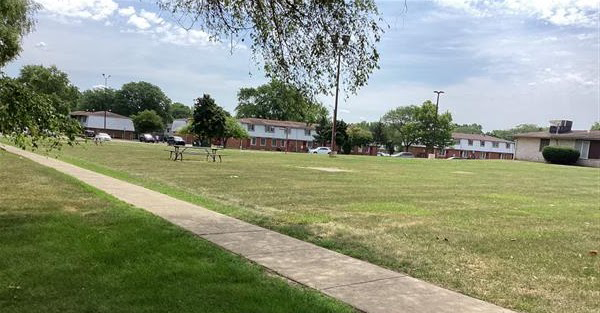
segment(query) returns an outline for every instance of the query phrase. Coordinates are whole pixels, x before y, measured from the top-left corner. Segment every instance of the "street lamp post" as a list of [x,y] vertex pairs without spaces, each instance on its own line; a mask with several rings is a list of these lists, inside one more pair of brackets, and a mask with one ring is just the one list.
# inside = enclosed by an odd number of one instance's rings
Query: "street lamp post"
[[108,86],[107,84],[108,80],[111,76],[112,75],[107,75],[103,73],[102,75],[104,79],[104,89],[105,93],[104,108],[104,130],[106,133],[106,127],[107,109],[107,90]]
[[336,45],[337,49],[338,58],[337,63],[336,86],[335,99],[335,103],[334,107],[332,129],[331,150],[330,156],[334,157],[336,153],[336,142],[335,144],[336,136],[336,130],[337,114],[339,91],[340,65],[341,63],[341,48],[345,48],[348,44],[350,40],[350,36],[346,34],[342,36],[342,47],[340,47],[338,42],[339,38],[339,35],[336,35],[334,39],[334,44]]
[[443,91],[435,91],[433,92],[437,94],[436,107],[435,117],[434,132],[434,155],[435,153],[435,143],[437,132],[438,117],[439,103],[440,94],[442,94],[445,92]]

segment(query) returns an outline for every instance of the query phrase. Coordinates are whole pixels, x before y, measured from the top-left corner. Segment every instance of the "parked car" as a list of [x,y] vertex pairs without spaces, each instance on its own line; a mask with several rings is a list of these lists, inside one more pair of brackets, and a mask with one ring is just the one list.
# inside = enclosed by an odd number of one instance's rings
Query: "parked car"
[[185,142],[182,137],[176,136],[168,136],[167,139],[167,144],[170,145],[178,145],[185,146],[186,143]]
[[111,141],[111,137],[106,133],[98,133],[94,138],[94,140],[101,141]]
[[315,154],[329,154],[331,153],[331,149],[328,147],[316,147],[318,148],[310,149],[309,149],[308,153]]
[[383,152],[379,152],[378,151],[377,156],[390,156],[390,154]]
[[406,158],[414,158],[414,155],[410,152],[402,152],[394,154],[390,155],[393,157]]
[[95,132],[92,130],[85,130],[84,133],[85,137],[91,138],[95,137]]
[[152,143],[156,142],[156,141],[153,135],[149,134],[143,134],[139,136],[139,141],[142,142],[152,142]]

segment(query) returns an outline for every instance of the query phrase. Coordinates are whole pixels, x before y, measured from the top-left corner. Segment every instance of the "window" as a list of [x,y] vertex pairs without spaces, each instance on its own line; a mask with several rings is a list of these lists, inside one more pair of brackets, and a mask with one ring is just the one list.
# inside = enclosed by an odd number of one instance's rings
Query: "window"
[[311,130],[310,129],[306,129],[304,130],[305,136],[311,136]]
[[250,144],[254,146],[256,145],[256,137],[251,137],[251,143]]
[[542,151],[544,147],[549,146],[550,142],[550,139],[540,139],[539,151],[541,152]]
[[511,148],[511,144],[510,143],[506,143],[506,149],[510,149]]
[[260,138],[260,145],[262,146],[266,146],[266,138]]
[[499,148],[499,142],[492,142],[493,149],[494,148]]
[[485,141],[481,140],[483,141],[480,141],[480,146],[483,147],[485,146]]
[[455,139],[454,141],[454,145],[460,145],[460,139]]
[[247,130],[250,131],[254,131],[255,129],[254,124],[247,124]]
[[285,128],[284,131],[284,133],[289,134],[291,134],[291,128]]
[[575,145],[575,150],[579,151],[580,153],[580,159],[587,159],[589,158],[590,142],[591,141],[581,140],[576,140]]
[[468,140],[468,144],[469,146],[473,146],[473,140]]
[[275,132],[275,128],[272,126],[265,125],[265,132],[269,133],[273,133]]
[[277,147],[278,143],[278,140],[277,139],[273,139],[271,140],[271,144],[273,147]]

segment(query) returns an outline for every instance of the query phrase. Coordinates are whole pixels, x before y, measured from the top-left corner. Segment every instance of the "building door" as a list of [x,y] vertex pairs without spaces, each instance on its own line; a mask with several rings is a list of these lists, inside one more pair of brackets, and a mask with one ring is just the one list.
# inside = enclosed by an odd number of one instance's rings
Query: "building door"
[[590,147],[590,141],[584,140],[576,140],[575,147],[575,149],[579,151],[580,153],[580,159],[588,159]]
[[591,159],[600,159],[600,141],[596,140],[597,141],[590,141],[589,151],[588,158]]

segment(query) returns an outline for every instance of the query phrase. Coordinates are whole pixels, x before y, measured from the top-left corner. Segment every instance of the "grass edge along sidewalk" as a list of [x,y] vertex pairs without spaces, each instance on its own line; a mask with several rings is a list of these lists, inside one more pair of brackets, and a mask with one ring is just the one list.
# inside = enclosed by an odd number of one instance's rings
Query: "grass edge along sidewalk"
[[72,177],[0,149],[0,186],[3,191],[0,198],[0,305],[3,313],[18,312],[155,312],[159,311],[204,312],[355,312],[350,307],[307,288],[290,285],[281,278],[268,276],[263,269],[147,212],[127,204]]

